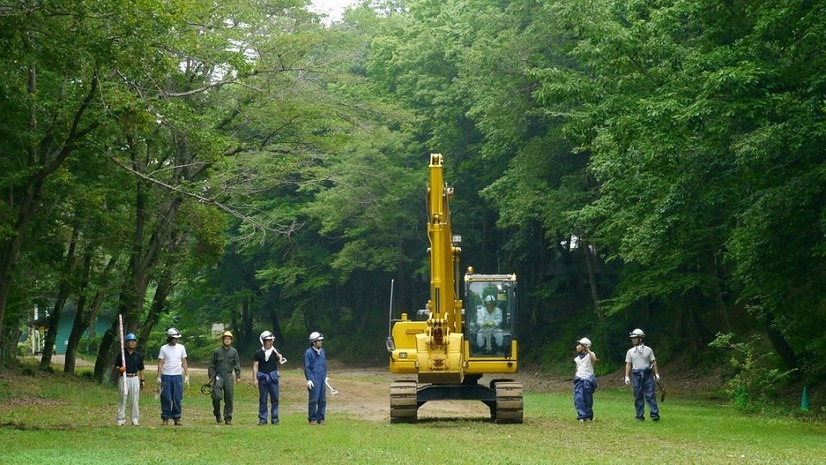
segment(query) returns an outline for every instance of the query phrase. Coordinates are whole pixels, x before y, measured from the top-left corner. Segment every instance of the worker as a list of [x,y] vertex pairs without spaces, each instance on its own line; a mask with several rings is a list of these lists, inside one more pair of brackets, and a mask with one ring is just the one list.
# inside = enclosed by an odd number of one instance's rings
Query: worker
[[656,422],[660,419],[658,406],[656,398],[655,381],[660,381],[660,376],[653,350],[644,344],[645,334],[641,329],[635,329],[629,334],[633,347],[626,353],[625,380],[625,385],[633,385],[634,400],[637,421],[644,421],[644,404],[648,403],[651,419]]
[[309,398],[308,403],[308,420],[310,425],[324,425],[326,421],[325,417],[326,411],[326,394],[327,366],[326,355],[322,347],[324,336],[320,333],[314,330],[309,336],[309,340],[311,345],[306,351],[304,355],[304,368]]
[[492,295],[486,295],[483,301],[484,305],[477,307],[477,311],[476,324],[478,329],[477,336],[477,346],[483,349],[485,353],[492,353],[496,351],[502,350],[503,336],[503,332],[501,328],[501,324],[503,320],[502,311],[496,304],[496,298]]
[[161,413],[162,425],[168,425],[169,419],[173,419],[175,426],[181,426],[183,389],[184,385],[189,386],[189,380],[186,349],[183,344],[177,343],[182,336],[176,328],[167,329],[167,344],[161,347],[158,357],[157,383],[160,389]]
[[593,420],[593,394],[597,388],[597,384],[594,369],[594,365],[597,361],[597,357],[595,353],[591,351],[591,341],[587,338],[581,338],[576,345],[576,350],[577,354],[574,358],[576,369],[573,384],[573,400],[575,408],[577,412],[577,418],[580,423]]
[[253,384],[259,391],[259,425],[266,425],[268,416],[268,396],[271,406],[270,418],[273,425],[279,425],[279,378],[278,365],[287,361],[274,347],[274,335],[269,331],[263,331],[259,337],[262,347],[255,352],[253,359]]
[[[140,391],[144,389],[145,385],[144,370],[145,368],[143,355],[136,351],[137,338],[134,333],[129,333],[124,338],[124,349],[123,353],[118,355],[114,365],[114,369],[120,378],[118,379],[119,391],[119,405],[117,415],[117,425],[124,426],[126,422],[126,407],[127,397],[131,402],[131,421],[134,426],[138,426],[140,418],[139,409],[139,405]],[[122,360],[125,356],[125,364]]]
[[[221,335],[222,345],[213,351],[208,371],[208,375],[212,386],[211,394],[214,414],[217,423],[224,421],[226,425],[231,425],[234,408],[234,380],[241,382],[241,371],[238,351],[232,345],[234,337],[230,331],[224,331]],[[224,410],[222,418],[221,411],[221,400],[224,400]]]

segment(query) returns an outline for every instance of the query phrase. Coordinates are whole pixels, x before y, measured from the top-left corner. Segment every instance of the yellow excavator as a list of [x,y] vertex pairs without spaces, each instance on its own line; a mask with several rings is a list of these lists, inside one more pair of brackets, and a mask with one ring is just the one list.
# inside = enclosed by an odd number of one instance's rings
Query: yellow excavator
[[484,374],[514,374],[517,370],[517,283],[515,274],[478,274],[469,266],[464,277],[464,301],[460,298],[459,277],[460,236],[453,236],[449,203],[453,196],[453,188],[445,186],[442,154],[431,154],[427,198],[430,269],[430,298],[425,307],[412,318],[403,312],[398,320],[393,318],[391,308],[390,331],[386,343],[389,354],[389,369],[393,373],[417,378],[394,380],[390,387],[390,418],[392,423],[412,423],[417,421],[418,408],[430,400],[480,400],[489,407],[491,419],[497,423],[523,423],[523,387],[513,379],[495,378],[486,385],[478,383]]

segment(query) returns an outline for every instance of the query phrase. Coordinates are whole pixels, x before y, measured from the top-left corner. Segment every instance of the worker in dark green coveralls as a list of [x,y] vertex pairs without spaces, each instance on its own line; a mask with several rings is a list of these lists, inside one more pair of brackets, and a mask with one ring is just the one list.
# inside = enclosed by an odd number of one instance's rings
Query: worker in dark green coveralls
[[[226,425],[231,425],[234,405],[234,380],[240,382],[241,378],[240,360],[237,350],[231,346],[234,338],[230,331],[223,331],[222,336],[222,346],[214,350],[208,370],[212,391],[213,413],[218,424],[224,421]],[[222,398],[224,402],[224,408],[223,417],[221,413],[221,402]]]

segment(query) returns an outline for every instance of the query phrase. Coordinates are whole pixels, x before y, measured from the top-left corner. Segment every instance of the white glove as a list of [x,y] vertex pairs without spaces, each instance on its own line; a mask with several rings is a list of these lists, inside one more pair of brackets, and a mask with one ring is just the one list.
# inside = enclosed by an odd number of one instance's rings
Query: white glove
[[309,389],[313,389],[314,385],[314,384],[312,380],[308,380],[307,383],[307,388]]
[[162,379],[159,375],[156,379],[157,384],[160,385],[162,383]]
[[329,377],[325,377],[325,383],[329,383]]
[[190,384],[190,378],[188,375],[184,377],[184,384],[187,386],[191,385]]
[[631,383],[630,378],[627,376],[625,376],[624,381],[626,385],[630,385]]
[[655,374],[655,380],[659,382],[660,380],[660,376],[659,374]]

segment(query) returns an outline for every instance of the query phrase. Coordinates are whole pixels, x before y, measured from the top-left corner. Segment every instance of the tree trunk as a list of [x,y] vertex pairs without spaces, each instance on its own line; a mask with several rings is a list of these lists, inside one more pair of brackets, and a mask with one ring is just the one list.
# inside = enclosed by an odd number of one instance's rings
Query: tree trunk
[[767,313],[761,321],[765,328],[769,340],[786,368],[789,369],[797,368],[797,357],[792,347],[784,337],[774,326],[775,317],[773,313]]
[[280,327],[280,322],[278,317],[278,313],[275,308],[271,308],[267,313],[268,313],[269,318],[272,329],[272,332],[276,338],[276,339],[283,347],[284,341],[283,333]]
[[[252,303],[252,297],[248,297],[243,300],[243,302],[240,314],[240,324],[238,328],[241,333],[252,334],[253,328]],[[283,343],[283,335],[281,340]],[[274,331],[276,328],[273,328]]]
[[718,312],[721,326],[724,332],[731,332],[731,327],[727,305],[725,304],[720,286],[720,280],[718,276],[718,271],[716,261],[713,255],[709,254],[706,259],[707,272],[711,279],[711,290]]
[[4,342],[2,346],[0,346],[0,369],[4,368],[9,361],[16,358],[17,342],[22,334],[22,330],[16,326],[6,327],[3,340]]
[[[75,123],[66,134],[46,133],[40,141],[32,140],[28,148],[28,168],[39,168],[26,181],[20,198],[10,198],[9,205],[17,205],[17,217],[14,228],[14,233],[10,235],[10,239],[0,242],[0,347],[5,347],[4,335],[5,311],[13,280],[13,273],[19,259],[21,249],[27,235],[29,224],[42,203],[42,189],[48,177],[57,170],[73,152],[79,138],[93,130],[99,123],[94,121],[87,128],[79,128],[79,123],[97,92],[98,81],[96,69],[91,77],[89,91],[75,112],[74,119]],[[36,99],[32,97],[29,112],[29,134],[36,134],[38,130]],[[29,65],[28,95],[37,95],[37,71],[33,63]],[[48,142],[54,140],[61,141],[59,146],[54,146]]]
[[584,240],[581,241],[582,245],[582,249],[585,257],[592,300],[594,305],[596,315],[599,322],[604,321],[604,316],[602,312],[600,303],[601,301],[596,274],[596,260],[591,251],[591,247],[588,241]]
[[[87,299],[88,275],[84,279],[84,283],[81,287],[81,296],[78,303],[78,312],[69,339],[64,368],[64,372],[69,373],[74,373],[76,358],[76,352],[83,334],[84,330],[88,331],[90,338],[95,338],[94,327],[92,323],[96,320],[105,297],[104,292],[98,289],[87,311],[83,311]],[[111,272],[114,268],[117,262],[117,257],[111,257],[100,276],[101,282],[106,282]],[[93,257],[91,253],[87,255],[88,263],[91,263]],[[84,274],[90,273],[86,268],[88,264],[84,266]],[[82,314],[81,320],[77,317]]]
[[86,289],[88,285],[91,266],[92,251],[87,251],[83,259],[83,263],[81,281],[79,288],[76,312],[71,331],[68,340],[64,361],[64,373],[74,373],[76,358],[76,352],[79,341],[83,333],[87,326],[86,317],[87,311],[85,307],[86,303]]
[[55,343],[59,328],[60,319],[66,302],[71,291],[71,277],[77,265],[75,257],[75,253],[79,236],[79,232],[78,228],[74,228],[66,256],[63,274],[60,281],[60,286],[57,298],[49,319],[49,324],[40,363],[40,368],[45,369],[50,366],[52,356],[55,351]]
[[[162,251],[167,247],[174,247],[170,242],[170,237],[173,233],[174,218],[182,202],[180,196],[173,197],[158,209],[153,231],[149,238],[146,248],[143,247],[146,227],[146,197],[142,181],[138,180],[136,192],[136,216],[133,237],[132,251],[125,279],[122,285],[118,313],[123,316],[124,326],[136,330],[150,279],[150,273],[159,261]],[[101,342],[95,366],[95,378],[104,382],[108,379],[117,351],[112,346],[114,339],[108,331]],[[117,332],[117,320],[110,331]]]
[[173,271],[165,269],[157,282],[157,286],[151,307],[146,318],[141,326],[140,330],[130,328],[130,332],[140,332],[137,348],[138,352],[144,353],[147,345],[149,336],[152,330],[166,310],[166,302],[169,295],[175,287],[173,280]]
[[94,379],[101,383],[106,383],[110,381],[112,371],[110,367],[114,365],[114,356],[109,353],[115,339],[118,328],[118,321],[116,318],[109,329],[105,332],[98,349],[94,372]]
[[701,323],[691,304],[686,301],[686,296],[679,296],[670,299],[670,305],[674,308],[678,309],[679,313],[679,320],[684,323],[683,331],[689,342],[687,349],[693,353],[697,352],[703,345],[702,328]]
[[[23,197],[16,200],[20,205],[15,226],[15,233],[10,235],[10,239],[0,242],[0,339],[4,334],[5,311],[13,280],[13,276],[28,229],[28,225],[41,203],[42,195],[42,189],[46,176],[46,172],[42,170],[30,178],[25,188]],[[0,340],[0,345],[5,346],[4,341]],[[35,153],[31,153],[30,158],[34,157]]]

